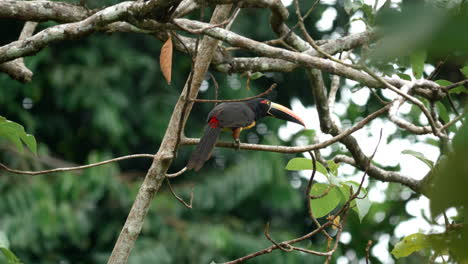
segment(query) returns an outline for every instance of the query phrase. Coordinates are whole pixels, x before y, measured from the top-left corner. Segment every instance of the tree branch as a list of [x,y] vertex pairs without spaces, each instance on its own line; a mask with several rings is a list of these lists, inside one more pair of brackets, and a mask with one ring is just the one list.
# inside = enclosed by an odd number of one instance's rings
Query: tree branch
[[[44,48],[51,43],[63,40],[75,38],[90,34],[96,31],[105,29],[108,24],[118,21],[124,20],[128,16],[142,15],[140,13],[148,13],[159,4],[164,5],[166,0],[152,0],[144,2],[137,1],[133,2],[127,1],[106,8],[78,22],[53,26],[42,31],[31,37],[21,40],[15,41],[9,44],[0,47],[0,63],[6,62],[16,58],[22,57],[34,54]],[[24,3],[33,3],[36,1],[18,1]]]
[[[280,48],[274,47],[268,45],[245,37],[224,29],[218,28],[209,28],[204,31],[204,33],[212,37],[226,42],[233,46],[243,48],[264,56],[281,59],[298,64],[305,67],[318,69],[356,81],[366,86],[380,88],[388,88],[384,84],[367,73],[360,71],[330,60],[308,55],[304,53],[295,52]],[[206,28],[206,27],[210,25],[202,22],[185,19],[175,19],[178,25],[180,25],[191,30]],[[383,78],[386,82],[398,87],[400,87],[410,82],[399,78]],[[437,87],[441,87],[434,82],[425,80],[425,86]],[[428,97],[428,94],[422,94]]]
[[[343,131],[332,138],[323,142],[315,144],[304,146],[286,147],[288,146],[276,146],[253,144],[242,143],[238,146],[235,142],[217,142],[215,146],[221,147],[234,148],[238,148],[248,150],[267,151],[271,152],[288,153],[300,153],[313,150],[324,148],[330,145],[339,141],[365,126],[368,123],[382,114],[388,111],[391,105],[389,104],[369,115],[357,123],[352,127],[348,129]],[[198,144],[200,140],[193,138],[181,138],[181,144],[186,145],[191,145]]]
[[[33,73],[25,66],[23,58],[18,58],[14,60],[0,64],[0,71],[7,73],[10,77],[21,82],[26,83],[30,82],[32,79]],[[26,22],[24,26],[20,35],[19,40],[22,40],[29,37],[33,34],[37,24],[36,22]]]
[[255,96],[239,99],[230,99],[218,100],[200,99],[192,99],[191,101],[195,102],[204,103],[210,103],[229,102],[239,102],[246,101],[264,96],[271,92],[271,91],[277,87],[277,85],[278,84],[274,83],[265,91]]
[[29,21],[34,21],[38,22],[52,20],[58,22],[72,22],[84,20],[95,12],[82,6],[62,2],[44,1],[18,1],[2,0],[0,3],[0,18],[6,18]]
[[[367,166],[369,160],[362,151],[358,143],[354,137],[349,135],[340,138],[340,142],[344,144],[353,157],[355,162],[355,167],[363,171],[368,168],[368,172],[369,176],[374,177],[379,180],[397,182],[407,186],[419,193],[422,191],[422,185],[420,181],[416,181],[408,177],[402,176],[396,173],[385,173],[380,169],[375,168],[371,165]],[[317,80],[321,78],[321,76],[317,76],[313,74],[310,74],[311,84],[310,86],[314,95],[315,100],[317,104],[317,110],[319,114],[320,126],[323,132],[331,134],[335,138],[343,133],[336,124],[332,121],[327,103],[327,98],[323,86],[317,84]],[[387,110],[393,105],[390,103],[381,108]]]
[[[152,200],[154,196],[158,191],[163,181],[166,177],[167,170],[171,164],[179,136],[178,131],[180,122],[185,122],[185,119],[181,119],[182,115],[189,116],[181,112],[185,109],[189,113],[193,103],[188,102],[185,108],[187,98],[195,98],[198,93],[199,87],[210,64],[214,52],[219,42],[206,36],[201,42],[199,52],[196,58],[193,73],[192,86],[190,90],[190,94],[187,94],[188,88],[187,82],[175,107],[163,140],[150,168],[139,190],[127,219],[108,261],[109,264],[121,264],[126,263],[132,249],[143,225],[144,219],[149,209]],[[219,23],[228,17],[231,6],[218,6],[214,11],[211,23]]]
[[132,155],[128,155],[116,158],[95,163],[79,166],[73,167],[57,168],[48,170],[36,171],[27,171],[12,169],[1,163],[0,164],[0,168],[11,173],[29,175],[40,175],[53,173],[60,172],[72,171],[76,170],[80,170],[89,168],[99,166],[106,164],[115,162],[128,159],[141,158],[154,158],[154,155],[150,154],[134,154]]
[[[414,179],[409,176],[405,176],[393,171],[387,171],[376,166],[371,163],[368,168],[367,173],[370,177],[377,179],[384,182],[393,182],[402,184],[409,187],[415,192],[425,194],[423,187],[423,181]],[[353,166],[360,169],[355,160],[351,157],[344,155],[337,155],[332,159],[336,162],[343,162]]]
[[[220,64],[215,67],[220,71],[225,72],[242,72],[249,71],[272,72],[291,72],[301,66],[300,64],[282,59],[277,59],[266,57],[249,57],[245,58],[239,57],[241,58],[235,58],[227,64]],[[327,41],[326,43],[320,46],[321,50],[333,55],[339,52],[356,48],[368,43],[375,39],[375,34],[371,31],[368,31],[360,33],[354,34],[340,38]],[[304,54],[320,57],[320,53],[308,46],[306,42],[295,41],[292,43],[298,43],[303,46]],[[294,35],[289,38],[292,38],[296,35]],[[288,30],[286,27],[284,30]],[[285,33],[282,30],[281,33]]]

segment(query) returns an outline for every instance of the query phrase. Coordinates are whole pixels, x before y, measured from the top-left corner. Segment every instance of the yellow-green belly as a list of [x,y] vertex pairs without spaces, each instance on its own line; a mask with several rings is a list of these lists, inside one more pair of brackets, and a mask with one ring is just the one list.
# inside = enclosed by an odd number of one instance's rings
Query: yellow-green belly
[[[254,120],[251,124],[245,127],[242,127],[239,129],[244,130],[249,129],[255,126],[256,124],[256,123]],[[223,131],[232,131],[232,128],[223,128]]]

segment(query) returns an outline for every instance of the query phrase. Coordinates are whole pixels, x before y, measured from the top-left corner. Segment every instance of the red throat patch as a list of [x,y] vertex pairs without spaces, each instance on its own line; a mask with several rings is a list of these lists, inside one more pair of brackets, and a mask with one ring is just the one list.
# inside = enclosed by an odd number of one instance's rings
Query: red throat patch
[[208,124],[210,127],[215,128],[219,126],[219,121],[216,117],[212,117],[209,121]]

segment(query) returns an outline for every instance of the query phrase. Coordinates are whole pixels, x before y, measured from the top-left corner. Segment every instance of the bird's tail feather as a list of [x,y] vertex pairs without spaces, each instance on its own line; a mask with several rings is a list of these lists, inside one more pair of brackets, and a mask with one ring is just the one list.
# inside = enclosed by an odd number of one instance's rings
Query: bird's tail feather
[[220,127],[212,127],[208,125],[205,131],[203,136],[200,141],[195,150],[192,154],[189,160],[187,165],[187,169],[193,169],[196,171],[198,171],[210,157],[215,145],[221,129]]

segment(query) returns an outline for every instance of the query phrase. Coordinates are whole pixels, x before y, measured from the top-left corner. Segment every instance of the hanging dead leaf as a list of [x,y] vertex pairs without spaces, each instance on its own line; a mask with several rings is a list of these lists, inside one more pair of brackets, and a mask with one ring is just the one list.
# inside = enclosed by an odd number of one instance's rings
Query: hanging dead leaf
[[169,37],[162,47],[161,49],[160,56],[160,67],[163,74],[168,84],[172,84],[171,83],[172,61],[173,47],[171,36],[169,34]]

